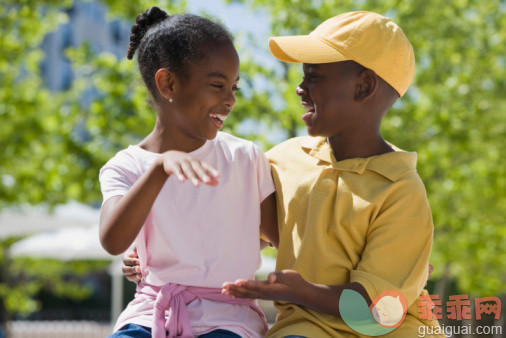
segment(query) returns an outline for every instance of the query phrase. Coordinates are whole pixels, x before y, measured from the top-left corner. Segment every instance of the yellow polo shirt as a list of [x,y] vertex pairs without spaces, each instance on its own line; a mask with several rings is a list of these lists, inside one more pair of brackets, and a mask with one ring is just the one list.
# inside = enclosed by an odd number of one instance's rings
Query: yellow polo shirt
[[[324,138],[303,137],[291,139],[271,149],[267,154],[271,162],[276,189],[280,241],[276,270],[295,269],[309,282],[328,285],[338,285],[357,282],[364,286],[373,301],[383,290],[398,290],[405,296],[408,304],[408,313],[402,325],[384,337],[418,337],[418,327],[422,325],[437,326],[437,321],[429,322],[418,319],[417,301],[426,283],[433,232],[432,218],[423,183],[416,171],[416,153],[397,150],[393,152],[367,158],[359,158],[336,161],[328,144]],[[276,302],[279,312],[276,324],[269,330],[267,337],[283,337],[289,335],[300,335],[308,337],[364,337],[347,326],[341,318],[319,312],[305,307],[283,302]]]

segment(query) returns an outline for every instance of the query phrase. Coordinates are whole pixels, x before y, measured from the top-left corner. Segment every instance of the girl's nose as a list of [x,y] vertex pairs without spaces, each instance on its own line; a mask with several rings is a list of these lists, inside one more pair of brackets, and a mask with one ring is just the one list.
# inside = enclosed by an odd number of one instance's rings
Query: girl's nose
[[227,107],[233,108],[236,102],[236,97],[235,99],[234,91],[230,91],[225,94],[225,102],[224,102]]

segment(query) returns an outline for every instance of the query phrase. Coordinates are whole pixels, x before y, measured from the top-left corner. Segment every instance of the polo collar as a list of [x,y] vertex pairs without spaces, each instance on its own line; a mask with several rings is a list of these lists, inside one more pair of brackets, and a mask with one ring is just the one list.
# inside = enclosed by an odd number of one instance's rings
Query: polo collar
[[301,146],[307,154],[322,161],[328,166],[340,171],[347,171],[362,174],[367,170],[373,171],[383,176],[392,181],[396,181],[405,174],[410,171],[416,170],[416,163],[417,157],[415,152],[407,152],[402,150],[391,144],[389,145],[396,151],[392,152],[373,156],[366,158],[355,158],[337,161],[329,145],[324,137],[304,137],[301,141]]

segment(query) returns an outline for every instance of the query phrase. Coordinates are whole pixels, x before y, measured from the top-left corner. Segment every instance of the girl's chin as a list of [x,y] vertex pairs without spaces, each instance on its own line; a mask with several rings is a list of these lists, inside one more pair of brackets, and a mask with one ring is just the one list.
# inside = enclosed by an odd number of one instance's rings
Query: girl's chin
[[218,129],[214,128],[210,128],[206,130],[204,135],[203,135],[205,139],[210,140],[215,139],[219,131]]

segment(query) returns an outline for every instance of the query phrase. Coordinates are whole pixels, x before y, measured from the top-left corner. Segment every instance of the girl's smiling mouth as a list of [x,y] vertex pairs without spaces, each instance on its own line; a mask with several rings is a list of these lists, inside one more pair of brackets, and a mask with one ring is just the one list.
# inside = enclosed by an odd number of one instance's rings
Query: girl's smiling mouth
[[224,114],[210,113],[209,115],[212,123],[219,129],[221,129],[223,126],[228,114]]

